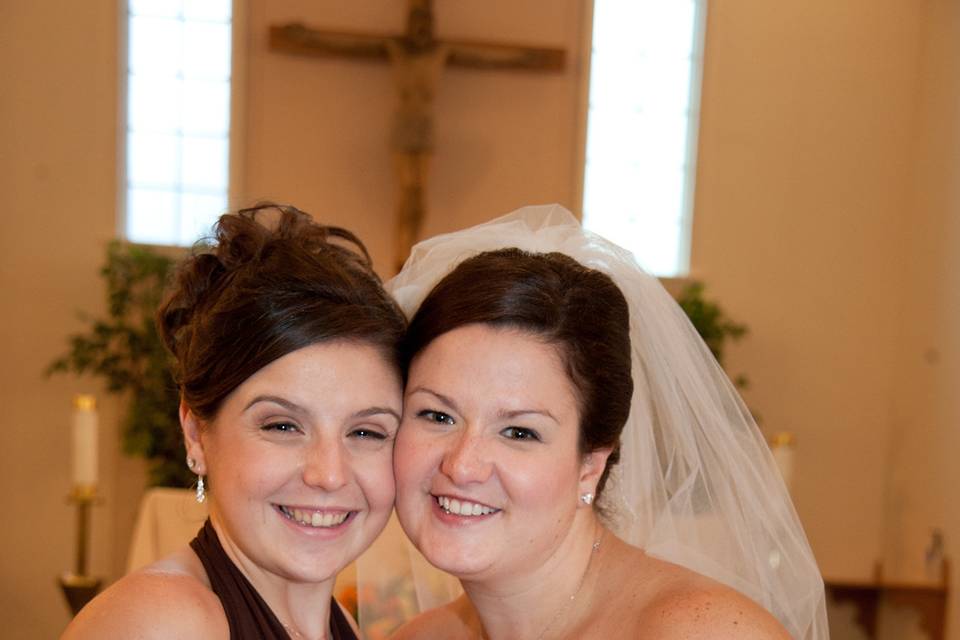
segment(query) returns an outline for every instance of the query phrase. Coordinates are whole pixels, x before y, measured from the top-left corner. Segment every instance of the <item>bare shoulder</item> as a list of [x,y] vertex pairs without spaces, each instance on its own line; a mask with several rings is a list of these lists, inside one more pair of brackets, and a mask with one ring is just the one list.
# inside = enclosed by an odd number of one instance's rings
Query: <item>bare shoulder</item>
[[662,563],[667,565],[659,591],[638,612],[637,623],[639,629],[643,629],[645,637],[667,640],[731,639],[744,640],[790,640],[788,633],[772,615],[758,604],[735,590],[688,570],[669,563]]
[[82,640],[88,638],[141,638],[145,640],[165,638],[229,638],[229,627],[220,600],[211,590],[204,574],[196,571],[199,561],[187,550],[174,555],[128,575],[114,584],[84,607],[63,633],[62,640]]
[[419,615],[399,628],[395,633],[390,636],[390,640],[411,640],[441,638],[448,640],[464,640],[477,637],[475,629],[477,623],[475,615],[465,596],[461,595],[458,599],[444,606],[429,610]]

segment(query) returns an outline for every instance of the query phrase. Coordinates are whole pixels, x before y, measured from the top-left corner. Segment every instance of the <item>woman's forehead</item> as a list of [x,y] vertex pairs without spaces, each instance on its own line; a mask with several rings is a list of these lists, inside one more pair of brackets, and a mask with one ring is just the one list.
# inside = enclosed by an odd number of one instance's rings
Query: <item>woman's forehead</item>
[[433,340],[417,357],[412,364],[408,381],[408,395],[423,387],[441,395],[469,398],[488,407],[493,404],[498,412],[520,411],[531,407],[561,404],[575,404],[575,390],[570,380],[559,348],[536,334],[515,328],[473,324],[450,331]]

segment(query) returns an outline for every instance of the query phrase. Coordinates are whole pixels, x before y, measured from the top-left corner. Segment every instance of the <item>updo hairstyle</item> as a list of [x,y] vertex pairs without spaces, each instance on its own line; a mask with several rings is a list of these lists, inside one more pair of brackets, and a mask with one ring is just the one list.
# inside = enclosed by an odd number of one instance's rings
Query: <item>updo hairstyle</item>
[[331,340],[349,340],[378,347],[386,360],[400,369],[399,342],[406,326],[403,314],[383,288],[364,245],[354,234],[341,228],[318,224],[307,214],[291,206],[264,204],[220,217],[211,246],[197,251],[182,263],[156,317],[160,336],[176,360],[175,375],[184,403],[203,421],[212,421],[226,397],[253,374],[280,357],[304,347]]
[[612,451],[597,487],[597,495],[602,491],[611,468],[620,460],[619,438],[629,414],[633,389],[628,305],[621,291],[607,275],[586,267],[562,253],[532,253],[513,248],[482,253],[464,261],[434,287],[411,320],[402,348],[405,372],[417,355],[439,336],[463,326],[477,323],[526,331],[558,348],[568,376],[576,390],[579,413],[579,449],[582,456],[598,449],[610,447]]

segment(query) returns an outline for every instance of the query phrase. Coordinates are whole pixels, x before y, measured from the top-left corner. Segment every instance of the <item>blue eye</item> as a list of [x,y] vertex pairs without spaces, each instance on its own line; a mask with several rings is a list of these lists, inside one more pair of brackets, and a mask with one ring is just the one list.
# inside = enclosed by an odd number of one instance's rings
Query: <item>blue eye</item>
[[261,429],[268,432],[293,433],[300,431],[300,428],[295,424],[288,422],[277,422],[264,425]]
[[431,410],[424,410],[417,413],[417,417],[422,418],[434,423],[451,425],[455,424],[454,419],[449,415],[439,411]]
[[511,440],[528,441],[541,441],[539,434],[535,431],[527,428],[511,426],[506,428],[501,431],[501,434]]
[[381,432],[369,429],[359,428],[350,432],[349,436],[360,439],[379,440],[386,440],[387,436]]

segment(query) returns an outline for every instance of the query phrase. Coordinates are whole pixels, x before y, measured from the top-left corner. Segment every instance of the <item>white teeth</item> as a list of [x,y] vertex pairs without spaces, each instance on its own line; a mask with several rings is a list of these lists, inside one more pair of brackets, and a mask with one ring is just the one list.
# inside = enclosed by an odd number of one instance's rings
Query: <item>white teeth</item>
[[438,496],[436,499],[441,508],[448,513],[464,516],[478,516],[485,515],[499,511],[497,509],[480,504],[466,501],[462,501],[444,496]]
[[327,528],[340,525],[344,522],[349,514],[349,512],[341,512],[337,513],[316,511],[311,511],[296,509],[280,506],[279,509],[285,516],[303,525],[321,528]]

